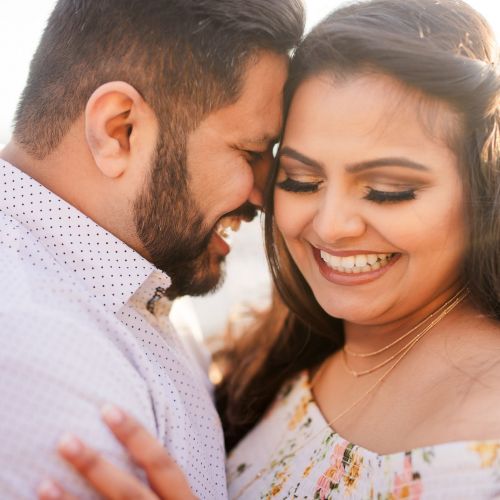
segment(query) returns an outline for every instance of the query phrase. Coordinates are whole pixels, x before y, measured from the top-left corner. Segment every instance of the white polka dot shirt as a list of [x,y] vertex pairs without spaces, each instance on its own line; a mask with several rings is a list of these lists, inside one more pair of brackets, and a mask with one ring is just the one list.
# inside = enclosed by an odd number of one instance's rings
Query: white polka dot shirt
[[223,499],[227,498],[222,431],[205,375],[189,356],[167,318],[159,313],[166,309],[158,289],[167,289],[170,279],[134,251],[83,214],[10,164],[0,160],[0,361],[0,499],[33,499],[39,481],[48,476],[60,481],[81,499],[98,498],[56,455],[56,443],[65,431],[75,433],[114,462],[141,477],[100,419],[100,408],[107,402],[119,405],[137,418],[161,441],[184,470],[196,495],[203,499]]

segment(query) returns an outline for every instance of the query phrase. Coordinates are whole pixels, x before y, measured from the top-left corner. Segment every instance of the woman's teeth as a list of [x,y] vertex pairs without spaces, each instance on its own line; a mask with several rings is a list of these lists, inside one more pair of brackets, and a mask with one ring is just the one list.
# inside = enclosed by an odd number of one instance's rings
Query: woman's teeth
[[338,272],[358,274],[358,273],[374,271],[386,266],[390,260],[394,255],[393,253],[379,254],[361,254],[343,257],[332,255],[322,250],[320,254],[323,261],[331,268]]

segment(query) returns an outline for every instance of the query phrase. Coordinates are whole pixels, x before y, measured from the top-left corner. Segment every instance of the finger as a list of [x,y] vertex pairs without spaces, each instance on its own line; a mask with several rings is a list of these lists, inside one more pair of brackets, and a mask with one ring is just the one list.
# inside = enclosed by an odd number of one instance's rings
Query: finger
[[[146,473],[149,481],[155,492],[162,498],[172,499],[177,498],[184,500],[196,498],[193,494],[183,472],[178,465],[169,455],[163,446],[141,425],[133,418],[114,406],[108,405],[102,409],[103,419],[117,438],[127,449],[131,457]],[[171,492],[177,492],[174,498]]]
[[77,500],[77,498],[64,490],[59,484],[54,481],[49,479],[45,479],[39,486],[37,490],[38,500]]
[[67,462],[71,464],[78,473],[99,493],[105,498],[111,500],[125,500],[129,499],[140,500],[158,500],[158,497],[148,488],[135,477],[131,474],[121,470],[74,436],[68,434],[61,439],[58,448],[59,453]]

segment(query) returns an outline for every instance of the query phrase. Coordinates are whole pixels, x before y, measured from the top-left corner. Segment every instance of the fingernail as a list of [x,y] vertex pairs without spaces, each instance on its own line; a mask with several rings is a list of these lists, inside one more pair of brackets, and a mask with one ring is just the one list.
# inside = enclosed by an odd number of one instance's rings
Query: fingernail
[[71,434],[65,434],[59,442],[59,449],[65,454],[69,456],[75,457],[79,455],[83,448],[82,444],[76,437]]
[[102,415],[104,419],[109,425],[117,426],[124,422],[125,417],[124,413],[116,407],[110,404],[106,404],[102,409]]
[[42,498],[47,499],[52,499],[56,500],[61,498],[62,493],[58,486],[50,479],[44,479],[41,483],[38,489],[38,493]]

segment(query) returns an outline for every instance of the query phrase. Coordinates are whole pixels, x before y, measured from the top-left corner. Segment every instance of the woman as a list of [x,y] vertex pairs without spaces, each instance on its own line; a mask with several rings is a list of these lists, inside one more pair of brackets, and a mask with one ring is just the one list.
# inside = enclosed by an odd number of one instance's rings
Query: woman
[[[500,405],[496,402],[500,376],[496,353],[500,351],[500,137],[498,51],[486,22],[462,0],[373,0],[338,9],[312,31],[293,58],[287,98],[287,121],[276,168],[271,174],[266,206],[266,246],[275,283],[281,297],[255,333],[244,337],[227,355],[227,377],[217,392],[227,436],[229,489],[231,498],[438,498],[492,498],[500,494]],[[159,485],[165,469],[185,486],[177,470],[145,433],[120,412],[111,426],[136,458],[145,468],[157,493],[167,498],[173,487]],[[92,470],[92,482],[111,499],[109,488],[133,484],[115,470],[103,475],[106,465],[102,458]],[[80,470],[94,454],[88,448],[77,460],[62,452]]]

